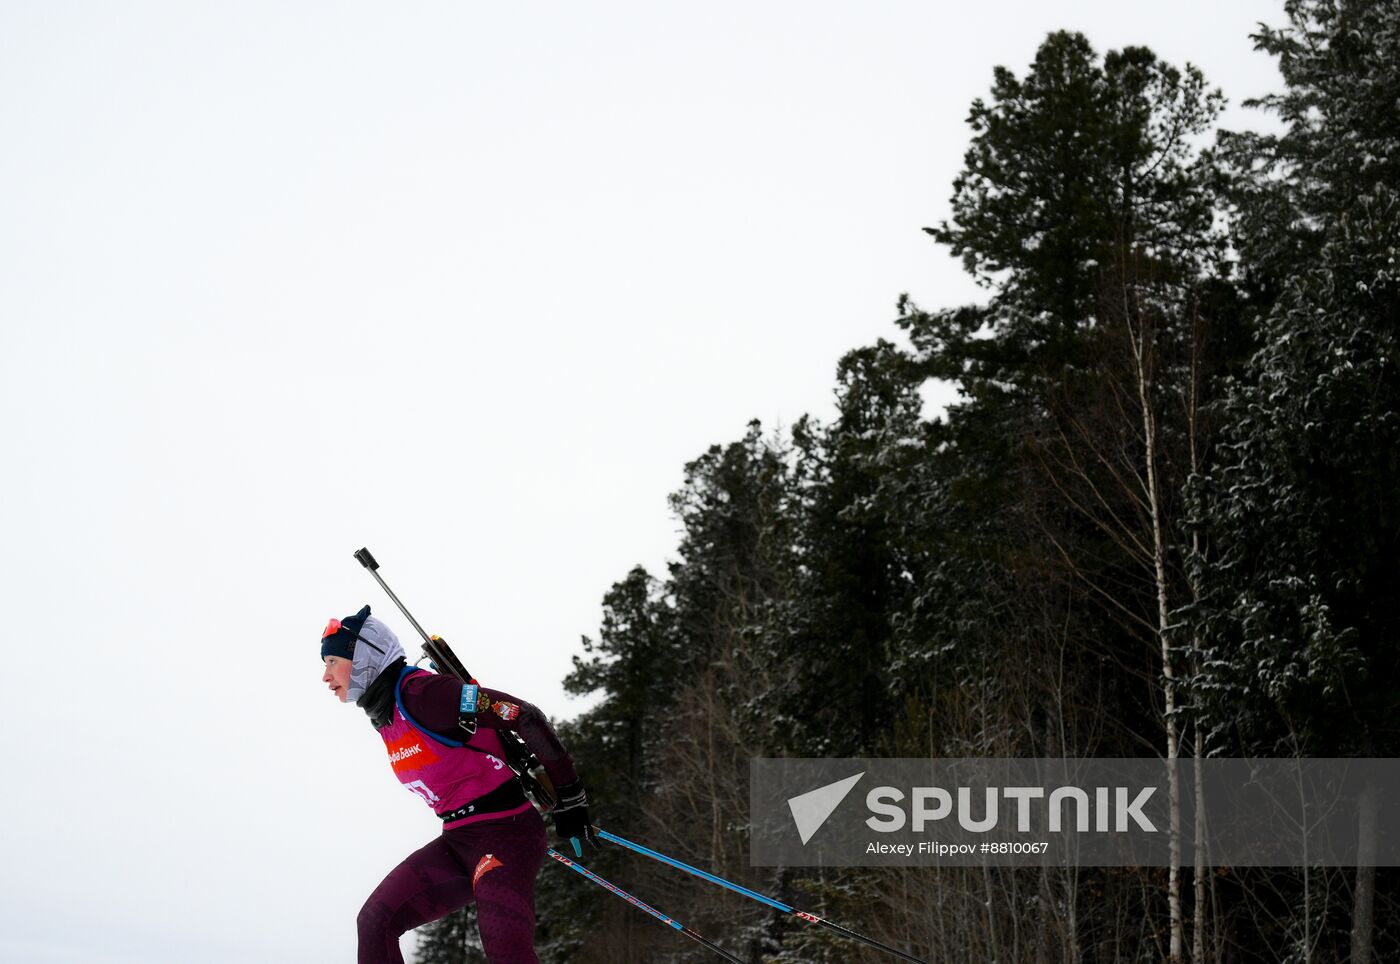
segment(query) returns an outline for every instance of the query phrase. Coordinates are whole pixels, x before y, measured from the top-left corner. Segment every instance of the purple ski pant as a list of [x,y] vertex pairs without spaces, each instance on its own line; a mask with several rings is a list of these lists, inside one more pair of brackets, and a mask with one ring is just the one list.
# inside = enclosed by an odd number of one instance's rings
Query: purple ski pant
[[447,915],[475,900],[483,948],[491,964],[539,964],[534,949],[534,883],[547,849],[544,822],[533,809],[514,816],[478,822],[447,831],[396,866],[369,897],[358,915],[359,964],[403,964],[398,938],[408,930]]

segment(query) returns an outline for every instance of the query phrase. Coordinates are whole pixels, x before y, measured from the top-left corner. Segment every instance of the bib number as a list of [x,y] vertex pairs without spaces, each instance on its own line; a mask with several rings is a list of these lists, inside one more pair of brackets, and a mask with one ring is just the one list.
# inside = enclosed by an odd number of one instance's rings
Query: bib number
[[427,803],[432,806],[440,802],[440,798],[430,790],[424,782],[420,780],[416,780],[404,784],[410,791],[419,796]]

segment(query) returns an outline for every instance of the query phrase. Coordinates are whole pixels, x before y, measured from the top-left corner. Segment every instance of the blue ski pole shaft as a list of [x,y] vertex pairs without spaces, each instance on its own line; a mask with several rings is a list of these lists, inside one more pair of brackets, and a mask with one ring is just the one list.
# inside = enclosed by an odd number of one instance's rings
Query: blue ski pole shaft
[[807,912],[799,911],[788,905],[663,854],[627,840],[600,828],[594,827],[599,837],[755,900],[770,907],[798,918],[827,928],[849,939],[858,941],[886,952],[914,964],[926,964],[924,960]]
[[610,891],[651,916],[660,922],[676,930],[734,964],[747,964],[743,960],[729,953],[693,930],[659,911],[632,895],[622,890],[603,878],[553,849],[548,849],[548,855],[586,878]]
[[612,842],[684,871],[718,885],[742,894],[785,913],[795,913],[793,907],[743,887],[739,885],[627,840],[600,828],[593,828],[601,838]]

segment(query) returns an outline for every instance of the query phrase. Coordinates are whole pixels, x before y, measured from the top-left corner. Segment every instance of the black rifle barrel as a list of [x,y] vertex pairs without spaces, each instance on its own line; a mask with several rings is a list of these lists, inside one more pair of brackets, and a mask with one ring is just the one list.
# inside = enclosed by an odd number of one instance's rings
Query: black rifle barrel
[[385,592],[398,607],[422,637],[426,647],[432,643],[431,638],[387,585],[377,571],[378,565],[366,547],[361,549],[353,555],[370,573],[376,580]]

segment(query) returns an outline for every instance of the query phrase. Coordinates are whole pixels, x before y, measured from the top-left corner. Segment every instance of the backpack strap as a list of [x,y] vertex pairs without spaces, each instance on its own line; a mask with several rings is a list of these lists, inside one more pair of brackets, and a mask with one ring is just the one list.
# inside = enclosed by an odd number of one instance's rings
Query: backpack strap
[[[394,690],[395,701],[400,714],[406,722],[416,730],[438,743],[453,748],[463,748],[495,757],[496,755],[483,748],[473,746],[468,742],[451,738],[428,728],[412,717],[405,707],[402,698],[402,684],[411,673],[419,671],[414,667],[406,665],[401,673]],[[459,724],[466,732],[467,741],[476,731],[475,709],[476,705],[476,695],[479,691],[477,684],[463,684],[463,705],[466,705],[468,690],[472,691],[471,713],[459,712]],[[471,725],[470,731],[463,724],[463,718],[469,716]]]
[[[531,752],[520,737],[513,733],[498,733],[498,739],[502,747],[502,757],[467,742],[457,740],[426,728],[409,714],[403,704],[401,690],[404,681],[410,673],[417,671],[415,667],[406,666],[395,685],[394,696],[399,713],[408,724],[429,738],[447,747],[462,748],[503,760],[522,786],[525,792],[543,812],[551,809],[555,802],[553,793],[542,785],[532,771],[537,764]],[[476,728],[475,711],[480,695],[479,685],[464,684],[461,706],[468,706],[468,693],[472,695],[471,728],[469,732],[474,734]],[[467,712],[459,709],[459,727]]]

